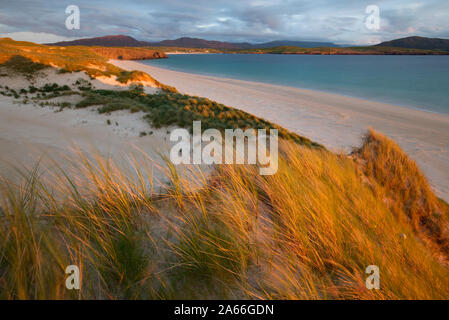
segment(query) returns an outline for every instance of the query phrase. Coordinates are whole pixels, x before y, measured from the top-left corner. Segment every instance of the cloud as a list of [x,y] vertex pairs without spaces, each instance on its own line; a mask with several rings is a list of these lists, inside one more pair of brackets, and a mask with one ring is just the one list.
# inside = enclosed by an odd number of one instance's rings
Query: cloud
[[0,37],[6,37],[11,38],[18,41],[27,41],[37,43],[50,43],[62,41],[68,41],[78,39],[76,38],[71,38],[43,32],[12,32],[10,33],[0,33]]
[[374,32],[366,29],[364,25],[366,5],[377,4],[371,0],[242,0],[238,1],[218,0],[166,0],[162,1],[134,0],[121,1],[115,0],[76,0],[81,12],[81,30],[66,30],[65,25],[65,8],[70,3],[62,1],[50,3],[44,0],[4,0],[0,9],[0,34],[8,34],[14,38],[44,42],[52,42],[56,39],[69,39],[116,34],[126,34],[141,40],[158,40],[185,36],[202,37],[208,39],[231,41],[250,41],[254,42],[281,39],[324,40],[352,44],[386,40],[411,35],[449,37],[449,0],[387,0],[377,1],[381,16],[381,30]]

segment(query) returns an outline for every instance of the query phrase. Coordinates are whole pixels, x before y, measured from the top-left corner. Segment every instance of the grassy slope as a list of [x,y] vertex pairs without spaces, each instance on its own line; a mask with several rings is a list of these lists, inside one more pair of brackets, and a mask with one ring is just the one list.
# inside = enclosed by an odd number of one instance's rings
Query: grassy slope
[[447,205],[437,198],[431,189],[426,179],[420,171],[416,163],[400,150],[399,146],[381,134],[371,131],[365,137],[363,147],[356,151],[355,155],[364,161],[364,172],[367,177],[377,182],[386,190],[385,197],[390,208],[396,217],[410,222],[416,232],[420,233],[422,238],[431,241],[434,246],[439,248],[444,255],[449,256],[449,226]]
[[199,120],[202,122],[202,130],[213,128],[223,131],[226,129],[235,129],[239,128],[243,130],[248,129],[278,129],[279,137],[301,144],[313,147],[323,148],[322,146],[304,137],[300,136],[270,122],[254,116],[243,111],[229,107],[206,98],[185,95],[177,93],[166,93],[154,95],[148,95],[137,89],[126,91],[116,91],[104,90],[86,91],[84,94],[85,98],[75,106],[78,108],[82,108],[94,105],[101,105],[100,112],[103,113],[126,109],[132,112],[142,111],[147,113],[146,118],[153,126],[157,127],[175,125],[182,127],[192,128],[192,121]]
[[[158,94],[145,94],[142,86],[136,85],[130,86],[129,90],[118,91],[110,90],[93,90],[91,84],[78,81],[71,88],[66,85],[61,87],[57,84],[47,84],[39,88],[32,86],[18,90],[0,86],[0,94],[18,99],[22,98],[21,103],[35,102],[42,106],[47,105],[58,106],[62,108],[71,107],[70,103],[61,102],[56,105],[47,100],[58,97],[76,94],[80,94],[85,98],[74,106],[78,108],[83,108],[91,106],[97,106],[100,113],[108,113],[120,110],[129,110],[133,112],[146,112],[145,118],[151,125],[157,127],[174,125],[191,129],[193,120],[201,120],[203,130],[211,128],[223,131],[227,129],[277,129],[279,137],[312,147],[323,148],[322,146],[304,137],[300,136],[270,122],[252,115],[240,110],[229,107],[206,98],[178,94],[175,88],[164,86],[164,90]],[[37,63],[21,56],[15,56],[0,65],[0,70],[21,74],[29,78],[37,76],[37,72],[49,67],[43,64]],[[133,72],[131,76],[139,76],[141,72]],[[117,79],[123,76],[124,71]]]
[[[87,189],[60,174],[61,180],[55,187],[66,195],[66,201],[59,203],[39,180],[36,171],[24,173],[25,181],[21,189],[15,189],[7,182],[1,183],[0,264],[0,298],[194,298],[331,299],[449,299],[449,271],[439,248],[431,245],[410,222],[407,204],[411,201],[433,201],[428,194],[412,194],[395,199],[394,209],[385,198],[398,193],[397,184],[386,184],[376,175],[366,177],[363,173],[364,168],[346,156],[333,154],[324,150],[282,142],[279,172],[272,176],[259,176],[255,166],[221,166],[207,183],[200,174],[195,180],[203,181],[204,187],[200,190],[190,188],[193,179],[182,180],[171,165],[167,164],[171,182],[161,194],[154,194],[136,179],[104,159],[82,156],[78,157],[79,176],[85,176],[92,183]],[[426,183],[412,166],[398,172],[393,166],[382,166],[384,174],[395,180],[408,180],[418,184],[412,188],[423,189]],[[65,267],[71,264],[80,265],[82,270],[82,289],[78,294],[64,289]],[[361,158],[367,163],[381,161],[368,152],[374,142],[387,149],[392,142],[376,134],[372,134],[362,148]],[[375,264],[380,268],[381,289],[370,291],[365,288],[365,267]],[[396,147],[390,150],[395,163],[406,156]],[[150,172],[149,167],[142,163],[136,168],[139,177]],[[427,240],[434,235],[426,234]]]
[[167,58],[166,54],[160,51],[149,49],[151,48],[119,47],[88,47],[88,49],[102,56],[104,56],[110,59],[136,60]]
[[34,62],[49,66],[55,66],[69,72],[79,71],[83,71],[93,78],[101,76],[109,77],[115,76],[119,82],[126,83],[130,81],[147,81],[152,82],[164,89],[173,90],[173,88],[163,85],[149,75],[139,71],[126,71],[108,63],[109,55],[123,55],[128,58],[134,53],[141,54],[139,53],[155,55],[155,51],[136,48],[101,48],[100,52],[97,47],[54,47],[36,44],[29,42],[15,41],[8,38],[0,38],[0,63],[9,62],[10,67],[15,64],[19,69],[28,63],[19,57],[26,58]]

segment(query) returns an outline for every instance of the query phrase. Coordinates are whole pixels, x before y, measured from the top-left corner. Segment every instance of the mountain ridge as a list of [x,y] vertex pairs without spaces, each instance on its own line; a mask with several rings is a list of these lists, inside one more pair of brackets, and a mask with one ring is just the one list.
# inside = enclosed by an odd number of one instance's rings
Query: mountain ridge
[[64,46],[76,46],[80,45],[85,46],[105,46],[114,47],[119,46],[124,47],[122,46],[129,47],[139,47],[143,46],[141,42],[137,40],[132,37],[123,35],[112,35],[108,36],[80,39],[69,41],[64,41],[53,43],[49,43],[45,45]]
[[[81,39],[70,41],[65,41],[46,44],[56,46],[93,46],[116,47],[173,47],[193,49],[237,50],[268,49],[279,47],[297,47],[306,49],[323,47],[328,48],[342,48],[346,46],[337,45],[331,42],[304,41],[278,40],[261,43],[237,42],[228,42],[211,40],[207,40],[199,38],[183,37],[172,40],[163,40],[158,42],[140,41],[130,36],[122,35],[111,35],[107,36]],[[435,38],[430,38],[415,36],[382,42],[376,45],[361,47],[368,48],[384,47],[395,48],[430,50],[440,50],[449,52],[449,39]]]
[[113,35],[108,36],[80,39],[69,41],[64,41],[53,43],[49,43],[46,45],[61,46],[75,46],[79,45],[90,46],[110,46],[127,47],[125,46],[136,47],[150,46],[165,47],[179,47],[197,49],[246,49],[269,48],[283,45],[298,46],[305,48],[320,47],[339,47],[335,44],[330,42],[302,41],[280,40],[256,44],[252,44],[247,42],[241,42],[237,43],[220,41],[208,40],[198,38],[184,37],[172,40],[165,40],[157,42],[141,41],[129,36],[121,35]]
[[436,50],[440,50],[449,51],[449,39],[435,38],[430,38],[417,36],[408,37],[404,38],[396,39],[389,41],[383,42],[375,46],[396,47],[414,49]]

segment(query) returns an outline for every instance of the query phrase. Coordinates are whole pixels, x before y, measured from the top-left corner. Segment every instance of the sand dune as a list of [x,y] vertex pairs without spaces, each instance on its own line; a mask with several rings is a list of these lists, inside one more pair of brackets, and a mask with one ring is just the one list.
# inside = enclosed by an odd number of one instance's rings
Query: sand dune
[[[106,158],[110,157],[117,164],[131,170],[129,159],[136,159],[142,164],[153,166],[153,160],[160,164],[162,162],[157,152],[166,153],[168,149],[168,139],[167,129],[154,130],[142,118],[143,114],[139,113],[132,114],[127,111],[119,111],[109,115],[101,115],[93,108],[80,110],[66,109],[60,112],[55,108],[42,108],[31,105],[15,104],[9,99],[0,96],[0,175],[13,181],[18,181],[19,176],[13,167],[30,169],[40,160],[40,169],[45,178],[51,178],[60,168],[69,173],[77,169],[72,166],[71,160],[79,159],[76,152],[81,151],[90,156],[96,155]],[[165,178],[155,165],[153,172],[152,182],[158,186]],[[152,135],[139,137],[140,131],[153,131]],[[109,119],[112,125],[106,124]]]
[[[73,109],[67,108],[62,110],[58,107],[43,107],[30,103],[24,104],[13,98],[0,95],[0,176],[16,181],[19,176],[13,167],[30,169],[40,160],[41,172],[49,177],[54,174],[56,165],[66,171],[74,170],[69,159],[75,159],[78,150],[90,155],[96,155],[112,159],[120,165],[129,165],[129,159],[133,158],[150,165],[163,163],[158,153],[167,154],[170,146],[168,128],[154,129],[143,118],[143,112],[131,113],[127,110],[119,111],[109,114],[99,114],[94,106],[83,109]],[[0,85],[8,87],[17,91],[23,88],[27,88],[31,84],[40,87],[47,83],[54,83],[71,86],[77,79],[89,80],[97,89],[105,89],[122,90],[126,88],[109,85],[96,80],[90,80],[88,76],[82,72],[59,74],[53,69],[49,69],[33,79],[32,83],[24,77],[12,74],[7,77],[0,77]],[[79,94],[54,98],[49,102],[70,102],[74,104],[83,99]],[[164,175],[155,168],[153,172],[153,182],[159,185],[159,180],[165,180]],[[141,132],[147,132],[146,136],[140,137]],[[152,92],[155,88],[145,88]]]
[[438,196],[449,202],[449,116],[359,99],[310,90],[246,81],[183,73],[155,67],[132,61],[110,61],[121,68],[131,70],[140,70],[148,73],[161,82],[175,87],[184,93],[206,97],[248,112],[276,123],[288,129],[318,142],[335,151],[343,150],[347,152],[353,147],[359,145],[363,132],[371,127],[386,134],[396,141],[419,165],[429,179]]

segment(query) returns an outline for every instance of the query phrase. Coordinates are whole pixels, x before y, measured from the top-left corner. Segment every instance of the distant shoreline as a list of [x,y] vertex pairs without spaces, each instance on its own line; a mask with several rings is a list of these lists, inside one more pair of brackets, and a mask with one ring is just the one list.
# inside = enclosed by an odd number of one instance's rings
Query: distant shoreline
[[336,50],[325,48],[297,48],[301,51],[292,51],[275,48],[266,49],[262,50],[258,49],[244,50],[229,50],[211,49],[211,52],[199,51],[192,52],[176,51],[164,51],[164,48],[155,47],[153,48],[168,55],[173,54],[252,54],[261,55],[265,54],[288,55],[340,55],[344,56],[353,55],[364,55],[387,56],[397,55],[414,56],[445,56],[449,55],[449,52],[433,50],[411,50],[410,52],[398,50],[394,51],[389,50],[383,51],[376,51],[372,50],[366,51],[355,50],[351,48],[337,48],[340,50]]
[[215,52],[170,52],[166,51],[168,52],[163,52],[167,55],[174,55],[191,54],[212,54]]
[[275,85],[271,84],[186,73],[147,65],[134,61],[121,61],[113,60],[110,62],[126,70],[140,70],[148,73],[159,81],[175,87],[183,93],[206,97],[250,113],[280,125],[287,129],[320,143],[332,150],[343,150],[347,152],[359,144],[363,133],[370,127],[383,132],[392,138],[417,161],[440,197],[449,202],[449,131],[449,116],[435,113],[318,91]]

